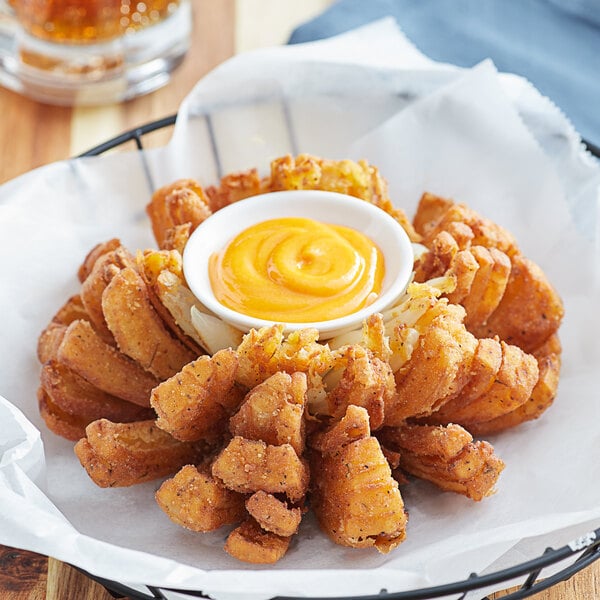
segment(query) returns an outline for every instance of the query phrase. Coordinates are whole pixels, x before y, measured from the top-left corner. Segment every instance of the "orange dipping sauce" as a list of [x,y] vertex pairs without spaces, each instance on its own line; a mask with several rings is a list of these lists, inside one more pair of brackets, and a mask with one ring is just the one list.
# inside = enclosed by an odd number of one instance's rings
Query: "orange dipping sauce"
[[239,234],[224,248],[210,257],[208,274],[216,299],[225,306],[246,315],[271,321],[298,323],[322,322],[351,314],[372,303],[381,291],[385,270],[383,254],[374,242],[362,233],[348,227],[326,224],[307,218],[288,217],[268,220],[250,227]]

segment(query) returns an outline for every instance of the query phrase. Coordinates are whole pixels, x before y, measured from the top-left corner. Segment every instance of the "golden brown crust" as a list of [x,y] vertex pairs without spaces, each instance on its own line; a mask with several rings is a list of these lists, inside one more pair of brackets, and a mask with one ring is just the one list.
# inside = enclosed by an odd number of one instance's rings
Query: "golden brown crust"
[[113,239],[98,244],[93,247],[86,256],[82,264],[78,270],[78,278],[81,283],[88,277],[92,270],[95,263],[99,257],[121,246],[121,241],[117,238],[111,238]]
[[52,319],[52,322],[65,325],[68,325],[75,320],[80,319],[87,319],[88,317],[80,294],[77,294],[70,297],[65,303],[57,312]]
[[157,491],[155,497],[158,504],[171,520],[181,526],[194,531],[205,532],[217,529],[224,525],[236,523],[245,517],[244,496],[226,488],[212,476],[208,470],[200,469],[192,465],[186,465],[180,469],[174,477],[165,481]]
[[240,384],[250,389],[262,382],[278,371],[284,371],[288,373],[301,372],[306,373],[310,380],[311,373],[325,373],[330,369],[333,363],[333,358],[329,347],[318,342],[319,333],[317,329],[310,328],[294,331],[284,338],[283,325],[277,324],[272,326],[264,327],[258,330],[253,329],[244,336],[237,350],[239,361],[237,380]]
[[474,435],[489,435],[518,425],[526,421],[539,418],[552,403],[557,394],[561,362],[559,354],[549,354],[538,359],[539,371],[539,377],[528,400],[513,410],[491,420],[474,423],[467,425]]
[[288,444],[273,446],[261,441],[249,440],[235,436],[221,452],[212,465],[212,474],[222,481],[224,485],[230,489],[243,493],[253,493],[260,490],[270,493],[285,493],[292,502],[300,500],[306,493],[309,481],[309,469],[305,461],[297,456],[292,446]]
[[430,325],[420,337],[405,371],[397,379],[397,396],[386,411],[385,425],[400,425],[407,417],[427,416],[436,410],[451,398],[458,394],[469,378],[470,368],[477,345],[477,340],[467,331],[462,322],[463,310],[453,304],[442,308],[442,312],[432,320]]
[[170,228],[165,231],[162,245],[162,249],[167,250],[176,250],[182,255],[192,232],[192,223],[185,223]]
[[113,276],[126,266],[130,267],[135,264],[133,256],[123,247],[119,247],[99,256],[88,275],[83,282],[81,288],[81,299],[88,319],[92,324],[96,332],[108,343],[114,345],[115,341],[111,332],[107,326],[103,311],[102,302],[103,293]]
[[58,349],[68,325],[78,319],[89,320],[87,313],[82,303],[81,296],[78,294],[69,298],[53,317],[51,321],[39,336],[37,346],[37,356],[40,363],[43,364],[51,359],[56,358]]
[[445,426],[422,426],[408,425],[391,428],[385,428],[378,433],[378,439],[384,444],[401,453],[408,452],[417,455],[426,455],[437,456],[449,459],[458,456],[465,446],[473,441],[472,435],[458,424],[449,424]]
[[358,440],[366,438],[370,436],[369,418],[368,411],[363,407],[349,405],[345,413],[339,421],[335,422],[325,430],[315,432],[310,438],[309,446],[324,455],[335,453],[340,448]]
[[382,432],[384,442],[401,453],[400,468],[406,472],[433,483],[442,489],[464,495],[474,500],[479,501],[493,493],[496,482],[505,464],[495,455],[493,447],[489,443],[480,441],[474,442],[472,436],[464,429],[457,425],[451,424],[446,426],[405,425],[395,431],[389,430]]
[[218,352],[213,356],[203,356],[183,367],[181,371],[160,384],[152,391],[151,404],[158,416],[157,426],[173,435],[177,439],[191,441],[218,437],[226,430],[228,417],[239,405],[243,398],[243,392],[234,384],[237,370],[237,357],[233,350],[227,349]]
[[289,155],[272,160],[269,186],[272,191],[306,189],[331,191],[360,198],[382,209],[400,223],[412,241],[418,242],[422,238],[415,230],[403,211],[392,204],[388,193],[387,184],[376,168],[363,159],[356,162],[346,159],[337,161],[324,159],[306,154],[302,154],[295,157]]
[[357,345],[347,347],[344,352],[346,365],[339,382],[327,395],[330,415],[338,419],[344,415],[349,405],[361,406],[367,409],[370,419],[371,429],[375,430],[381,427],[384,421],[386,407],[394,400],[396,389],[394,375],[388,363],[376,357],[363,347]]
[[297,454],[301,455],[304,449],[305,433],[304,410],[305,406],[307,385],[305,373],[295,373],[291,375],[279,371],[251,390],[246,396],[243,403],[237,413],[232,416],[229,422],[229,428],[232,435],[252,440],[261,440],[271,445],[290,444]]
[[192,351],[198,356],[204,352],[195,339],[190,315],[191,307],[198,302],[187,286],[183,273],[183,266],[182,253],[178,250],[174,249],[148,250],[137,252],[137,265],[141,276],[145,284],[152,305],[170,331]]
[[113,335],[121,352],[136,361],[145,369],[161,380],[165,380],[180,371],[182,367],[196,358],[195,354],[171,335],[154,309],[148,295],[147,288],[140,275],[132,268],[125,268],[115,275],[102,293],[102,309],[108,328]]
[[479,340],[471,366],[469,379],[457,396],[446,403],[437,411],[424,420],[429,423],[449,423],[457,420],[452,417],[456,411],[469,404],[485,394],[493,385],[502,364],[503,351],[500,342],[492,338],[485,338]]
[[460,405],[444,406],[441,410],[443,422],[457,422],[469,429],[471,424],[490,420],[511,412],[523,404],[530,398],[532,391],[538,380],[539,371],[537,363],[534,357],[523,352],[519,347],[500,342],[502,350],[502,359],[500,367],[491,386],[481,395],[467,403]]
[[[423,242],[427,247],[440,232],[449,230],[457,222],[467,225],[473,232],[472,245],[479,245],[489,248],[496,248],[511,257],[519,252],[518,247],[513,237],[506,229],[486,218],[481,216],[463,204],[456,204],[452,202],[441,216],[436,212],[436,220],[422,225],[423,237]],[[419,207],[413,221],[420,220]]]
[[311,455],[311,466],[312,480],[311,503],[323,531],[340,545],[360,548],[373,546],[381,552],[388,552],[404,540],[407,520],[397,482],[392,476],[391,470],[378,442],[373,436],[361,437],[334,449],[333,441],[326,437],[353,439],[355,430],[364,431],[364,426],[357,427],[355,421],[360,418],[368,424],[368,416],[365,409],[359,408],[354,417],[346,419],[346,424],[349,429],[347,436],[340,436],[339,427],[335,427],[321,437],[316,446],[330,450],[325,455],[315,450]]
[[417,232],[423,236],[429,236],[430,232],[441,219],[446,212],[453,204],[452,200],[437,196],[428,192],[424,192],[421,197],[413,220],[413,224]]
[[190,231],[192,231],[211,214],[208,199],[199,183],[191,179],[181,179],[159,189],[153,194],[151,201],[146,207],[146,211],[151,221],[152,229],[159,248],[163,248],[169,230],[179,225],[190,224]]
[[414,269],[415,270],[414,281],[421,282],[443,275],[452,265],[459,250],[458,243],[448,232],[442,231],[433,239],[427,252],[416,259]]
[[558,329],[564,315],[564,308],[560,298],[538,265],[523,256],[513,256],[511,274],[503,297],[497,308],[488,320],[485,329],[485,337],[497,335],[505,342],[518,345],[527,352],[531,352],[546,342]]
[[58,435],[71,441],[76,441],[85,435],[85,428],[89,422],[83,418],[68,414],[53,403],[47,392],[40,386],[37,391],[38,408],[40,414],[49,430]]
[[260,178],[256,168],[241,172],[225,175],[221,180],[219,186],[211,186],[206,189],[206,193],[209,199],[209,203],[210,209],[214,212],[224,207],[243,199],[269,191],[268,185],[268,181]]
[[67,367],[55,360],[49,360],[42,368],[40,379],[42,385],[54,405],[66,413],[83,420],[86,425],[95,420],[105,418],[117,422],[129,422],[150,419],[155,416],[154,411],[126,401],[111,395],[97,388]]
[[37,356],[40,363],[43,364],[49,360],[54,359],[57,357],[58,350],[66,332],[67,326],[52,321],[42,332],[38,338],[37,347]]
[[247,499],[245,505],[248,512],[265,531],[269,531],[283,537],[289,537],[293,535],[297,532],[302,516],[302,510],[299,508],[290,508],[286,502],[278,499],[274,496],[261,490],[254,493],[251,497]]
[[232,531],[228,537],[224,548],[227,553],[241,561],[254,564],[273,564],[282,558],[287,551],[290,542],[290,538],[282,537],[270,532],[265,531],[252,519],[248,519]]
[[469,292],[462,302],[462,304],[466,311],[465,326],[477,336],[484,328],[487,321],[499,304],[505,292],[511,269],[511,262],[507,255],[495,248],[486,248],[482,246],[472,246],[470,251],[479,265],[476,272]]
[[150,391],[159,383],[156,378],[144,370],[136,363],[113,347],[105,343],[94,331],[88,321],[78,320],[68,326],[57,352],[57,359],[96,387],[114,396],[142,406],[150,406]]
[[[135,262],[116,238],[92,248],[78,272],[83,288],[59,310],[38,340],[38,356],[43,364],[38,398],[40,413],[53,432],[78,442],[74,451],[93,480],[102,487],[129,485],[176,473],[157,490],[156,501],[174,522],[194,531],[208,531],[243,520],[229,535],[225,550],[242,561],[271,564],[283,557],[306,509],[311,504],[323,529],[338,544],[389,551],[405,539],[407,518],[398,486],[411,474],[478,501],[491,493],[504,465],[488,442],[473,440],[472,434],[494,433],[538,417],[552,402],[557,392],[561,349],[556,332],[562,317],[562,303],[538,267],[523,257],[509,232],[462,204],[425,193],[412,223],[390,201],[386,183],[376,168],[364,161],[332,160],[303,155],[273,160],[269,177],[261,178],[256,169],[229,175],[205,192],[195,180],[180,180],[157,191],[147,208],[160,251],[139,251]],[[215,210],[261,192],[290,189],[323,189],[353,195],[385,211],[402,225],[413,242],[420,242],[414,280],[394,306],[365,320],[362,328],[320,343],[318,329],[304,329],[285,336],[279,324],[243,336],[197,303],[184,279],[181,255],[193,230]],[[159,419],[148,405],[150,394]]]
[[207,451],[207,447],[195,444],[179,442],[163,431],[157,428],[153,420],[140,421],[126,424],[112,422],[105,419],[100,419],[89,424],[85,431],[86,437],[81,439],[75,446],[75,453],[93,481],[100,487],[119,487],[132,485],[174,473],[183,465],[199,461]]

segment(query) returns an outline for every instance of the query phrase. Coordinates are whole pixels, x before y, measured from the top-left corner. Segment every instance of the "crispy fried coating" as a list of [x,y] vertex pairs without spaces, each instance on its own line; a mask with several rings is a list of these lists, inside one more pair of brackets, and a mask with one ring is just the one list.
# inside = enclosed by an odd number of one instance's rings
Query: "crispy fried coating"
[[153,420],[139,421],[125,424],[112,422],[105,419],[100,419],[89,424],[85,429],[86,437],[79,440],[74,449],[77,456],[90,477],[99,487],[119,487],[132,485],[174,473],[184,465],[200,461],[209,450],[206,445],[187,443],[178,441],[157,427]]
[[247,499],[245,505],[248,512],[264,530],[283,537],[289,537],[293,535],[297,532],[302,516],[302,512],[301,508],[290,508],[287,503],[264,491],[257,491],[251,497]]
[[[484,338],[479,340],[471,366],[469,379],[456,398],[451,400],[443,406],[432,417],[446,418],[443,414],[451,414],[453,409],[459,408],[468,404],[480,397],[491,388],[501,367],[503,358],[503,350],[499,340],[492,338]],[[450,422],[450,418],[445,422]]]
[[[465,224],[471,229],[473,234],[472,245],[479,245],[489,248],[496,248],[511,257],[519,252],[515,239],[507,230],[490,220],[481,216],[463,204],[450,203],[444,212],[440,214],[444,202],[437,203],[438,208],[431,210],[433,204],[430,194],[423,194],[412,223],[419,223],[418,231],[423,234],[423,242],[427,247],[441,231],[448,231],[452,223],[459,222]],[[435,220],[433,221],[425,222],[421,211],[430,211]]]
[[511,260],[505,253],[493,247],[489,248],[481,245],[472,245],[471,240],[460,228],[465,228],[473,235],[470,227],[460,222],[452,222],[448,227],[461,238],[463,249],[449,231],[442,229],[429,243],[429,250],[418,258],[415,265],[415,281],[422,282],[444,275],[455,278],[457,287],[446,295],[451,303],[460,303],[466,310],[465,326],[476,336],[485,337],[485,325],[491,314],[495,311],[503,297],[507,286],[511,270]]
[[553,354],[558,355],[559,359],[562,352],[562,345],[559,338],[558,334],[554,334],[549,338],[541,345],[531,351],[531,354],[535,356],[538,360],[546,356]]
[[[447,296],[451,302],[460,302],[467,310],[466,327],[478,337],[490,337],[497,335],[505,341],[519,346],[530,353],[540,346],[558,330],[564,313],[562,302],[542,271],[536,264],[521,255],[515,241],[507,231],[463,205],[437,198],[424,193],[415,217],[416,228],[424,236],[423,243],[430,249],[417,263],[417,281],[425,281],[429,272],[435,274],[448,265],[445,274],[456,277],[456,289]],[[458,248],[467,242],[468,246],[458,265],[459,252],[448,262],[448,243],[444,244],[443,234],[456,234],[462,243],[455,242]],[[472,232],[472,238],[467,240],[462,230],[466,227]],[[476,269],[467,259],[470,252],[477,263]]]
[[452,303],[460,303],[468,296],[476,276],[479,269],[479,265],[473,254],[470,250],[460,250],[456,255],[451,265],[446,274],[456,279],[456,285],[454,290],[446,294],[448,300]]
[[455,288],[446,294],[451,303],[461,303],[469,295],[480,266],[470,249],[470,243],[473,236],[471,229],[462,223],[452,223],[450,229],[455,230],[462,226],[470,233],[470,237],[464,232],[460,232],[461,246],[449,231],[442,231],[437,234],[430,243],[428,250],[415,261],[415,273],[414,280],[419,283],[445,275],[452,277],[455,281]]
[[191,179],[181,179],[159,189],[153,194],[151,201],[146,207],[146,211],[151,221],[153,233],[159,247],[163,249],[168,231],[177,226],[189,223],[192,231],[202,222],[212,214],[207,197],[199,183]]
[[376,357],[368,350],[358,345],[352,345],[343,349],[344,358],[346,365],[340,380],[337,384],[327,395],[329,414],[338,419],[344,415],[349,405],[361,406],[367,409],[370,419],[371,427],[374,431],[382,426],[387,406],[394,401],[396,390],[394,375],[388,363]]
[[[398,485],[410,474],[477,501],[491,494],[504,466],[488,442],[473,440],[473,436],[494,433],[540,416],[554,400],[558,385],[561,347],[556,333],[563,315],[562,302],[539,268],[522,256],[511,233],[466,206],[428,193],[422,195],[413,223],[390,200],[386,182],[375,167],[365,161],[331,160],[303,154],[273,160],[269,176],[261,178],[256,169],[228,175],[204,191],[194,179],[179,180],[156,191],[146,209],[160,250],[139,252],[135,261],[116,238],[93,247],[78,270],[82,293],[69,299],[38,338],[37,352],[42,365],[38,401],[40,413],[51,431],[76,442],[75,453],[93,481],[101,487],[127,486],[172,474],[155,493],[158,505],[174,522],[193,531],[204,532],[242,521],[229,535],[224,549],[232,556],[249,563],[271,564],[282,558],[299,527],[307,498],[324,532],[340,545],[389,551],[405,540],[407,517]],[[232,203],[268,191],[319,188],[350,195],[375,205],[398,221],[418,248],[414,279],[401,298],[381,314],[371,315],[359,329],[320,344],[318,329],[304,329],[285,336],[283,325],[272,325],[243,335],[201,306],[186,285],[181,256],[194,228],[216,211]]]
[[269,327],[265,327],[258,330],[252,329],[244,336],[237,350],[239,361],[237,380],[240,384],[250,389],[262,382],[279,370],[273,363],[273,358],[280,347],[284,338],[282,325],[274,325]]
[[171,335],[153,307],[145,284],[139,274],[132,268],[125,268],[115,275],[105,289],[102,298],[102,309],[109,329],[113,335],[121,352],[138,362],[141,366],[161,380],[165,380],[179,371],[183,366],[196,358],[196,354]]
[[560,298],[539,266],[521,255],[512,257],[512,268],[503,298],[497,308],[488,320],[484,332],[486,337],[497,335],[506,342],[517,345],[527,352],[534,350],[556,333],[564,315],[564,308]]
[[82,320],[77,320],[68,326],[57,352],[57,360],[70,368],[96,387],[114,396],[142,406],[149,407],[151,390],[159,383],[155,377],[143,369],[135,362],[111,346],[105,343],[94,331],[90,323]]
[[517,346],[507,344],[501,340],[502,357],[501,364],[490,387],[478,397],[467,402],[459,396],[455,403],[453,400],[441,407],[440,411],[432,415],[432,419],[441,419],[436,422],[455,422],[469,428],[471,424],[491,420],[513,411],[526,402],[531,396],[532,391],[538,380],[539,371],[537,363],[534,357],[525,353]]
[[[311,502],[322,529],[335,542],[341,545],[361,548],[375,546],[379,552],[387,553],[404,540],[407,519],[400,491],[378,441],[368,433],[368,413],[364,408],[356,407],[353,415],[349,415],[337,424],[311,444],[328,451],[322,453],[316,450],[311,455],[312,490]],[[347,442],[343,446],[333,442],[345,438]],[[367,437],[358,437],[357,432],[367,431]],[[345,425],[349,430],[345,435],[340,432]],[[334,440],[327,439],[330,434]]]
[[290,444],[299,456],[303,454],[305,441],[305,432],[304,411],[306,399],[307,382],[305,373],[294,373],[290,375],[284,372],[278,372],[251,390],[246,396],[237,413],[230,418],[229,427],[231,434],[252,440],[260,440],[274,446],[285,444]]
[[365,408],[353,405],[349,405],[341,419],[331,425],[327,430],[315,432],[310,438],[309,446],[322,454],[333,454],[341,447],[345,446],[355,441],[369,437],[370,431],[368,412]]
[[431,231],[447,211],[453,204],[452,200],[437,196],[428,192],[424,192],[421,197],[413,220],[413,224],[417,232],[423,236],[433,237],[429,235]]
[[507,255],[495,248],[488,249],[482,246],[472,246],[470,250],[477,262],[479,267],[475,274],[471,287],[468,294],[461,303],[466,311],[465,325],[475,336],[482,337],[480,333],[485,331],[485,325],[488,319],[497,308],[504,295],[511,271],[511,261]]
[[474,244],[475,235],[472,229],[465,223],[456,221],[448,224],[446,231],[455,241],[460,251],[468,249]]
[[106,323],[103,311],[102,301],[103,293],[113,276],[125,267],[133,267],[135,262],[133,257],[124,247],[120,246],[101,255],[95,262],[89,274],[82,283],[81,290],[81,299],[88,318],[97,333],[108,343],[115,344],[113,336]]
[[243,398],[243,392],[234,384],[237,368],[237,356],[233,350],[227,349],[218,352],[213,356],[203,356],[183,367],[181,371],[160,384],[152,391],[151,404],[158,416],[157,426],[180,440],[191,441],[218,437],[226,430],[228,417],[237,409]]
[[85,428],[88,423],[86,419],[78,416],[72,415],[60,409],[52,400],[47,392],[40,386],[37,391],[38,409],[41,416],[49,430],[59,436],[71,441],[76,441],[82,438],[85,434]]
[[147,286],[154,287],[161,273],[167,271],[175,275],[183,280],[183,265],[182,254],[176,250],[149,250],[138,251],[136,255],[136,264],[143,279]]
[[105,418],[117,422],[129,422],[150,419],[155,416],[153,410],[123,400],[107,393],[97,388],[66,366],[55,360],[50,360],[42,366],[40,381],[42,386],[50,398],[53,404],[69,415],[80,418],[85,421],[85,425],[100,418]]
[[446,231],[442,231],[431,241],[430,246],[427,251],[416,260],[414,268],[415,272],[414,281],[421,282],[443,275],[451,266],[459,250],[458,244],[454,238]]
[[191,321],[190,310],[198,302],[187,286],[183,273],[182,254],[177,250],[148,250],[138,253],[136,259],[140,274],[146,286],[148,297],[154,308],[167,328],[197,356],[203,353]]
[[297,455],[293,447],[289,444],[274,446],[258,440],[248,440],[236,435],[221,452],[212,465],[212,474],[222,481],[224,485],[230,489],[243,493],[252,493],[260,490],[270,493],[285,493],[292,502],[300,500],[306,493],[309,481],[309,471],[307,463]]
[[88,318],[88,316],[80,294],[77,294],[70,297],[60,309],[57,312],[52,319],[52,322],[61,324],[68,325],[75,320]]
[[228,524],[232,524],[240,521],[245,517],[244,496],[226,488],[210,474],[209,470],[191,465],[186,465],[179,470],[175,476],[165,481],[157,491],[155,497],[159,506],[169,517],[175,523],[190,530],[200,532],[206,532],[214,530]]
[[383,361],[389,361],[393,353],[390,344],[388,336],[386,332],[382,313],[375,313],[368,316],[363,322],[361,333],[362,337],[361,344],[375,355],[374,356]]
[[67,326],[56,322],[51,322],[42,332],[38,339],[36,352],[39,362],[43,364],[52,359],[56,358],[58,353],[58,349],[64,337],[64,335],[67,329]]
[[221,180],[219,186],[211,186],[206,189],[206,193],[209,199],[209,203],[210,209],[214,212],[237,201],[269,191],[269,181],[260,177],[257,170],[254,168],[247,171],[225,175]]
[[182,255],[186,246],[192,231],[192,223],[184,223],[165,230],[162,248],[165,250],[176,250]]
[[201,304],[188,287],[183,274],[183,263],[180,252],[173,250],[148,250],[139,253],[137,257],[141,275],[147,286],[150,301],[171,332],[198,356],[206,352],[212,354],[224,348],[234,348],[241,344],[243,333],[213,315],[206,307]]
[[284,556],[289,546],[290,538],[280,536],[274,533],[263,530],[253,519],[247,519],[230,533],[224,547],[225,551],[233,557],[241,561],[254,564],[273,564]]
[[[200,305],[197,299],[185,283],[183,277],[178,277],[167,269],[160,273],[152,290],[152,296],[157,300],[155,305],[162,307],[161,316],[163,320],[176,335],[182,341],[194,352],[199,355],[210,349],[203,347],[204,340],[198,335],[192,319],[192,309]],[[239,341],[242,336],[239,332]]]
[[387,427],[378,432],[377,436],[381,443],[401,453],[408,452],[417,455],[439,456],[448,459],[457,457],[465,446],[473,441],[472,435],[460,425],[454,424],[449,424],[445,426],[425,426],[405,425],[398,427]]
[[469,378],[470,368],[477,345],[475,337],[467,331],[462,321],[464,310],[456,305],[439,305],[440,313],[434,317],[426,331],[421,335],[404,372],[396,378],[397,384],[397,395],[386,409],[385,425],[400,425],[405,418],[429,415],[450,399],[458,394]]
[[553,402],[557,392],[561,365],[560,354],[549,354],[538,359],[539,377],[528,400],[513,410],[493,419],[469,424],[469,430],[475,435],[489,435],[518,425],[527,421],[537,419]]
[[460,426],[453,424],[447,426],[407,425],[394,429],[384,429],[380,435],[383,443],[399,451],[401,455],[400,468],[415,476],[429,481],[444,490],[462,494],[476,501],[480,501],[494,492],[494,487],[505,464],[495,455],[493,447],[486,441],[473,442],[472,436]]
[[347,159],[339,161],[325,159],[302,153],[295,158],[289,155],[271,161],[271,177],[270,186],[273,191],[286,190],[307,189],[331,191],[345,194],[366,200],[378,206],[388,200],[387,186],[375,167],[371,166],[365,161],[355,162]]
[[408,234],[411,241],[420,242],[420,237],[415,230],[403,211],[393,205],[389,198],[387,184],[376,168],[364,160],[356,162],[347,159],[338,161],[324,159],[306,154],[301,154],[294,158],[288,155],[272,161],[271,166],[270,189],[274,191],[306,189],[332,191],[360,198],[382,209],[399,222]]
[[113,238],[107,241],[97,244],[89,251],[78,270],[78,278],[81,283],[89,276],[95,263],[100,256],[121,247],[121,241],[117,238]]
[[74,295],[69,298],[53,317],[51,321],[39,336],[37,346],[37,356],[40,363],[43,364],[51,359],[56,358],[58,349],[68,325],[76,320],[82,319],[87,321],[89,319],[82,302],[80,295]]
[[284,328],[281,324],[264,327],[258,330],[253,329],[243,337],[242,341],[237,350],[239,358],[239,367],[237,381],[249,389],[264,381],[278,371],[284,371],[288,373],[301,372],[306,373],[310,384],[311,373],[319,374],[327,372],[333,364],[333,358],[328,345],[318,343],[319,330],[310,328],[302,329],[291,333],[285,338],[283,332]]

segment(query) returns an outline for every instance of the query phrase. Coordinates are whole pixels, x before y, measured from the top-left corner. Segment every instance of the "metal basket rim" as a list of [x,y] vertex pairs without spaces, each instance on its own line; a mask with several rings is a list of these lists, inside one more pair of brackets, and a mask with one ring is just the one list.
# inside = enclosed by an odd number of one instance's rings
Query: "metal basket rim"
[[[426,600],[432,598],[442,598],[451,594],[466,593],[498,583],[508,582],[518,577],[529,575],[526,580],[519,589],[504,597],[506,600],[524,598],[568,579],[600,558],[600,527],[557,549],[550,547],[540,556],[498,571],[484,575],[473,573],[467,579],[430,587],[397,592],[388,592],[383,590],[378,594],[373,595],[330,597],[308,596],[304,597],[284,596],[275,596],[270,600],[383,600]],[[128,130],[76,156],[80,158],[97,156],[131,141],[135,142],[138,151],[144,151],[143,138],[148,133],[175,125],[177,117],[175,113]],[[142,600],[151,600],[157,598],[165,598],[161,591],[185,594],[191,597],[210,598],[201,591],[146,586],[152,595],[146,595],[124,584],[95,575],[75,565],[70,565],[77,570],[100,584],[116,597],[127,597]],[[554,575],[536,582],[537,577],[543,569],[577,554],[583,552],[574,562]],[[589,153],[600,160],[600,147],[582,138],[581,143]]]

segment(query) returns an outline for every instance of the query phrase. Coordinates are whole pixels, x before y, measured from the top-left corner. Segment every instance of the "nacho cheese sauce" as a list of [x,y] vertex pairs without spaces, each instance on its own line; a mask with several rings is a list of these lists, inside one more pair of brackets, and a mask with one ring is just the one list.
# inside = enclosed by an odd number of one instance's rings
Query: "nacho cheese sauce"
[[224,248],[210,257],[208,273],[215,298],[224,306],[246,315],[271,321],[302,323],[320,322],[349,315],[372,303],[380,293],[385,270],[382,252],[367,236],[351,228],[335,225],[330,225],[306,218],[289,217],[268,220],[257,224],[241,232]]

